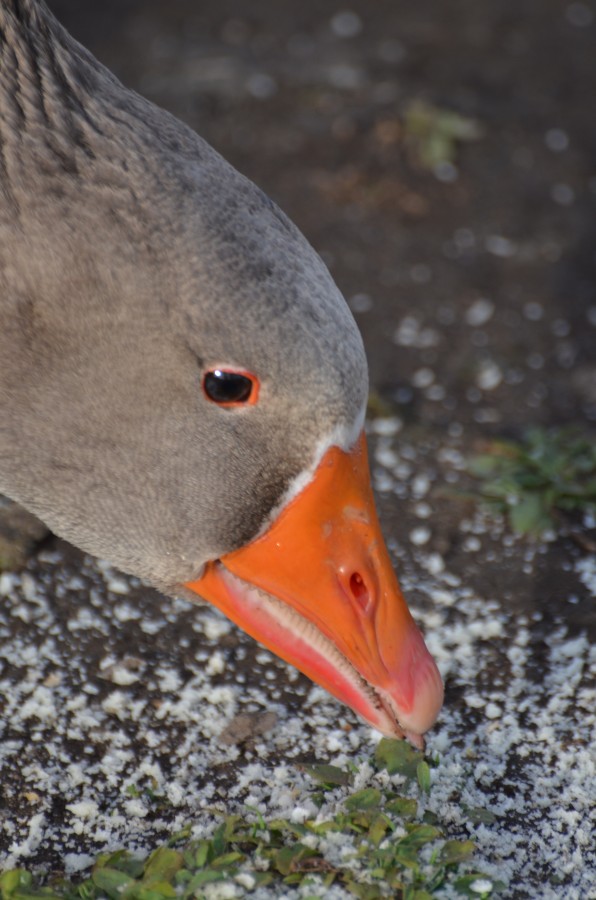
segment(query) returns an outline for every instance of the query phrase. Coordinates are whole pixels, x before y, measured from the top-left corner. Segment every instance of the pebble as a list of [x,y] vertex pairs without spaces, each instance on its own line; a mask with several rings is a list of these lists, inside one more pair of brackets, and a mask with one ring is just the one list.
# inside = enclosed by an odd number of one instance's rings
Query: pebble
[[491,235],[486,238],[485,243],[486,250],[491,254],[503,258],[508,258],[514,256],[516,252],[516,246],[513,241],[501,235]]
[[246,85],[249,94],[256,99],[263,100],[270,99],[277,91],[277,84],[274,78],[270,75],[266,73],[254,73],[248,77]]
[[464,551],[469,552],[478,552],[481,548],[481,543],[479,539],[473,535],[469,535],[463,543],[463,547]]
[[431,530],[425,527],[421,526],[410,531],[409,536],[410,542],[417,546],[425,545],[431,539]]
[[486,360],[481,365],[480,371],[477,373],[476,381],[479,388],[484,391],[489,391],[493,390],[499,386],[503,379],[503,373],[500,367],[494,361]]
[[430,479],[426,473],[422,473],[417,475],[416,475],[412,481],[411,489],[413,494],[417,498],[423,498],[428,493],[431,483]]
[[335,14],[330,21],[330,26],[333,33],[338,37],[344,39],[349,39],[358,35],[362,30],[362,20],[358,14],[350,10],[344,10]]
[[456,181],[459,175],[459,170],[453,163],[443,160],[433,167],[433,173],[438,180],[445,183],[452,183]]
[[432,384],[435,378],[434,371],[427,367],[425,367],[415,371],[411,378],[412,385],[417,388],[427,388]]
[[559,128],[550,128],[545,135],[545,141],[546,145],[551,151],[560,153],[568,149],[569,145],[569,138],[566,132]]
[[482,297],[475,300],[468,308],[465,314],[465,320],[467,324],[473,327],[479,327],[484,325],[492,318],[495,308],[493,302],[487,298]]
[[486,699],[476,694],[466,694],[464,699],[467,706],[474,709],[478,709],[482,708],[486,706]]
[[385,437],[391,437],[397,434],[402,429],[403,425],[402,420],[397,417],[380,417],[374,419],[371,424],[371,429],[374,434]]
[[365,293],[356,293],[349,300],[349,305],[353,312],[361,314],[370,311],[373,307],[373,302],[371,296]]
[[544,308],[542,304],[536,301],[529,301],[523,305],[523,314],[526,319],[530,321],[540,321],[544,315]]
[[387,468],[391,469],[399,464],[399,458],[396,452],[392,449],[380,446],[379,446],[374,454],[375,461]]
[[442,556],[437,553],[431,553],[422,560],[424,567],[428,573],[434,576],[440,575],[445,569],[445,562]]
[[527,363],[528,367],[534,370],[539,370],[543,368],[544,364],[544,356],[541,354],[536,352],[529,355],[527,359]]
[[594,21],[594,12],[585,2],[572,2],[567,7],[565,15],[568,22],[574,26],[580,28],[586,28],[591,26]]
[[573,204],[575,200],[575,192],[572,187],[567,184],[561,183],[556,183],[551,189],[551,198],[557,203],[562,206],[569,206]]

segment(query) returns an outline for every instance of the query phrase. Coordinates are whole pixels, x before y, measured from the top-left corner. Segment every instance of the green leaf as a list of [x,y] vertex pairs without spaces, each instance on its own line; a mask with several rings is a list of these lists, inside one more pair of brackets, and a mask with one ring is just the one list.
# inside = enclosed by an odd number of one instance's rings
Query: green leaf
[[336,820],[325,820],[325,821],[317,823],[309,821],[307,824],[308,831],[317,834],[324,835],[331,831],[337,831],[342,828]]
[[[93,900],[96,896],[96,892],[91,879],[86,879],[76,890],[76,894],[77,900]],[[69,892],[68,898],[71,900],[71,896]]]
[[12,892],[20,888],[28,888],[32,883],[32,875],[24,869],[13,869],[0,876],[0,889],[2,892],[2,898],[9,898]]
[[404,129],[407,141],[416,153],[419,164],[427,168],[433,168],[443,161],[453,161],[456,155],[458,142],[478,139],[483,133],[481,127],[476,121],[449,110],[432,106],[422,101],[414,100],[407,106],[404,118]]
[[122,849],[111,853],[101,854],[99,855],[95,864],[95,869],[106,868],[113,868],[122,871],[122,866],[127,864],[131,857],[128,851]]
[[105,868],[114,869],[125,874],[134,879],[140,877],[145,869],[147,861],[133,855],[127,850],[122,849],[112,853],[100,855],[95,864],[94,871]]
[[219,869],[228,868],[245,859],[245,855],[239,852],[232,851],[225,854],[212,860],[211,867],[215,869]]
[[289,829],[290,823],[285,819],[274,819],[264,825],[266,826],[261,830],[276,831],[282,832]]
[[[257,807],[245,803],[245,808],[252,812],[256,815],[257,819],[257,825],[259,829],[263,831],[266,830],[266,824],[264,819],[260,811]],[[226,820],[235,819],[237,820],[241,817],[236,816],[232,817],[228,816]]]
[[419,786],[422,791],[428,794],[431,788],[431,778],[430,769],[426,761],[422,760],[418,763],[416,773]]
[[[224,829],[223,836],[227,842],[234,840],[239,830],[241,831],[247,826],[242,816],[238,815],[229,815],[225,817],[224,824]],[[260,821],[262,821],[262,817],[259,812]],[[240,830],[238,826],[241,826]]]
[[11,896],[16,900],[62,900],[62,895],[57,894],[52,888],[47,887],[29,888],[18,888]]
[[183,841],[188,840],[192,832],[192,825],[188,825],[171,835],[167,842],[167,846],[172,846]]
[[227,876],[222,872],[209,869],[204,869],[196,874],[186,887],[184,892],[185,896],[192,896],[194,891],[206,884],[226,880]]
[[143,885],[135,889],[134,894],[134,900],[164,900],[162,899],[171,900],[177,896],[177,892],[175,888],[171,883],[161,882],[152,882],[147,888]]
[[102,891],[106,893],[111,900],[119,900],[124,890],[129,887],[134,886],[135,882],[129,875],[115,869],[102,867],[93,872],[91,877],[94,885]]
[[391,828],[391,822],[385,815],[381,814],[381,815],[376,816],[371,825],[368,832],[368,837],[373,845],[377,845],[382,841],[386,834]]
[[386,804],[385,809],[389,812],[401,818],[410,818],[416,815],[417,811],[417,802],[415,799],[402,797],[398,797]]
[[315,851],[300,843],[297,843],[292,846],[283,847],[275,854],[274,861],[275,866],[280,873],[286,876],[294,872],[299,864],[303,859],[317,855]]
[[419,825],[407,825],[408,832],[399,842],[400,846],[414,847],[419,848],[435,840],[441,836],[441,830],[431,825],[421,824]]
[[534,428],[528,430],[520,443],[492,442],[487,453],[471,460],[468,465],[469,471],[483,482],[478,493],[485,502],[496,504],[500,511],[507,511],[511,528],[522,534],[539,535],[544,529],[556,526],[555,511],[588,511],[594,500],[593,476],[596,471],[596,440],[579,436],[571,429],[546,430]]
[[482,807],[469,807],[463,804],[462,808],[470,822],[476,824],[493,824],[497,819],[496,815],[491,811]]
[[522,471],[517,472],[516,480],[520,487],[526,491],[538,491],[547,488],[550,482],[548,478],[543,473],[530,471]]
[[405,741],[386,738],[382,738],[375,751],[375,762],[378,768],[385,768],[390,775],[398,773],[412,779],[416,778],[418,763],[424,759],[423,754]]
[[396,860],[401,866],[416,872],[419,870],[418,850],[416,847],[406,846],[402,846],[401,843],[395,847],[394,854]]
[[475,845],[473,841],[469,840],[462,841],[458,840],[450,840],[445,842],[440,853],[440,860],[445,865],[449,865],[459,863],[468,860],[473,854],[475,850]]
[[512,528],[520,534],[539,534],[553,523],[545,508],[543,498],[540,493],[522,493],[519,502],[510,508],[509,513],[509,520]]
[[226,823],[224,822],[217,828],[212,837],[210,852],[211,857],[221,855],[226,851],[227,841],[225,837]]
[[304,770],[320,784],[335,786],[342,786],[349,785],[352,781],[352,774],[336,766],[326,764],[304,765]]
[[468,471],[474,476],[484,478],[495,473],[498,469],[500,465],[500,461],[495,455],[489,454],[479,454],[471,459],[468,463]]
[[361,900],[378,900],[384,896],[379,886],[368,884],[361,884],[353,880],[349,879],[345,881],[345,887],[355,896]]
[[149,857],[146,864],[144,872],[144,883],[148,883],[153,880],[158,881],[170,881],[183,865],[183,858],[182,854],[175,850],[165,847],[161,847],[154,851]]
[[[492,896],[497,892],[504,890],[506,886],[504,883],[482,873],[470,873],[459,878],[455,881],[453,886],[457,892],[476,900]],[[491,886],[487,891],[483,892],[477,889],[484,883]]]
[[211,842],[207,840],[201,840],[199,843],[195,853],[193,863],[196,868],[203,868],[206,864],[208,860],[211,847]]
[[345,800],[345,808],[351,811],[372,809],[378,807],[381,801],[381,795],[380,791],[374,788],[366,788],[355,793]]

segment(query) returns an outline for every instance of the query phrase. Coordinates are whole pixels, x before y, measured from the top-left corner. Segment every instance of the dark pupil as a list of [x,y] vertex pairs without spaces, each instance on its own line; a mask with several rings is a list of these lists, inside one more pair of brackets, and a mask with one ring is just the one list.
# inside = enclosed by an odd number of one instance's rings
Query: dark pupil
[[249,399],[252,389],[252,383],[249,378],[241,374],[219,370],[215,370],[206,374],[204,381],[204,388],[209,398],[215,402],[220,403],[244,402]]

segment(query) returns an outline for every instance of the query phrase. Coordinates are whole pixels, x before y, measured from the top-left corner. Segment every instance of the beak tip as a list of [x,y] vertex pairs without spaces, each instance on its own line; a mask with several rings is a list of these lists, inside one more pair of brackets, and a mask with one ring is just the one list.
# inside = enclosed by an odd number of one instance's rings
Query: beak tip
[[444,694],[444,688],[442,679],[434,660],[429,655],[424,665],[420,666],[415,675],[414,703],[410,714],[402,718],[401,723],[406,730],[421,735],[428,731],[436,722],[443,704]]
[[397,727],[411,744],[422,750],[424,746],[423,735],[432,727],[437,719],[443,704],[444,690],[442,678],[435,662],[429,653],[417,628],[413,627],[408,636],[406,646],[402,648],[402,654],[399,665],[393,669],[392,685],[386,685],[385,690],[381,692],[386,705],[393,713]]
[[406,740],[411,744],[418,750],[424,753],[425,747],[425,740],[423,735],[412,733],[414,732],[405,731],[404,734]]

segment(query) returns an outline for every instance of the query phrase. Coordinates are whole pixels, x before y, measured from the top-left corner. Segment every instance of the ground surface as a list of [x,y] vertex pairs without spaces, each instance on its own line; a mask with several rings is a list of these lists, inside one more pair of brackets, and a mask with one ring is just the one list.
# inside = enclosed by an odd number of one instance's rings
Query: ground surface
[[[428,803],[441,810],[454,836],[471,830],[462,806],[489,807],[497,822],[473,827],[481,864],[510,883],[509,897],[587,898],[596,896],[595,829],[595,626],[596,564],[583,548],[566,536],[541,545],[516,538],[443,490],[460,479],[461,460],[489,435],[517,436],[528,423],[596,425],[596,129],[590,103],[596,94],[596,17],[593,5],[550,0],[352,3],[347,11],[330,2],[191,2],[56,0],[51,5],[64,23],[128,84],[185,119],[284,207],[322,255],[355,311],[367,344],[373,390],[391,416],[384,433],[373,433],[374,469],[382,522],[409,598],[446,677],[446,709],[428,744],[443,756]],[[57,543],[50,543],[22,577],[3,575],[0,666],[2,703],[0,867],[25,861],[46,870],[82,867],[99,847],[148,847],[215,801],[256,802],[272,809],[292,807],[290,760],[308,757],[336,761],[370,756],[372,735],[348,713],[208,612],[162,599]],[[459,142],[433,170],[412,135],[411,104],[419,100],[476,121],[474,140]],[[169,802],[156,812],[125,789],[152,776]],[[276,720],[252,716],[253,735],[220,734],[241,713],[274,713]]]

